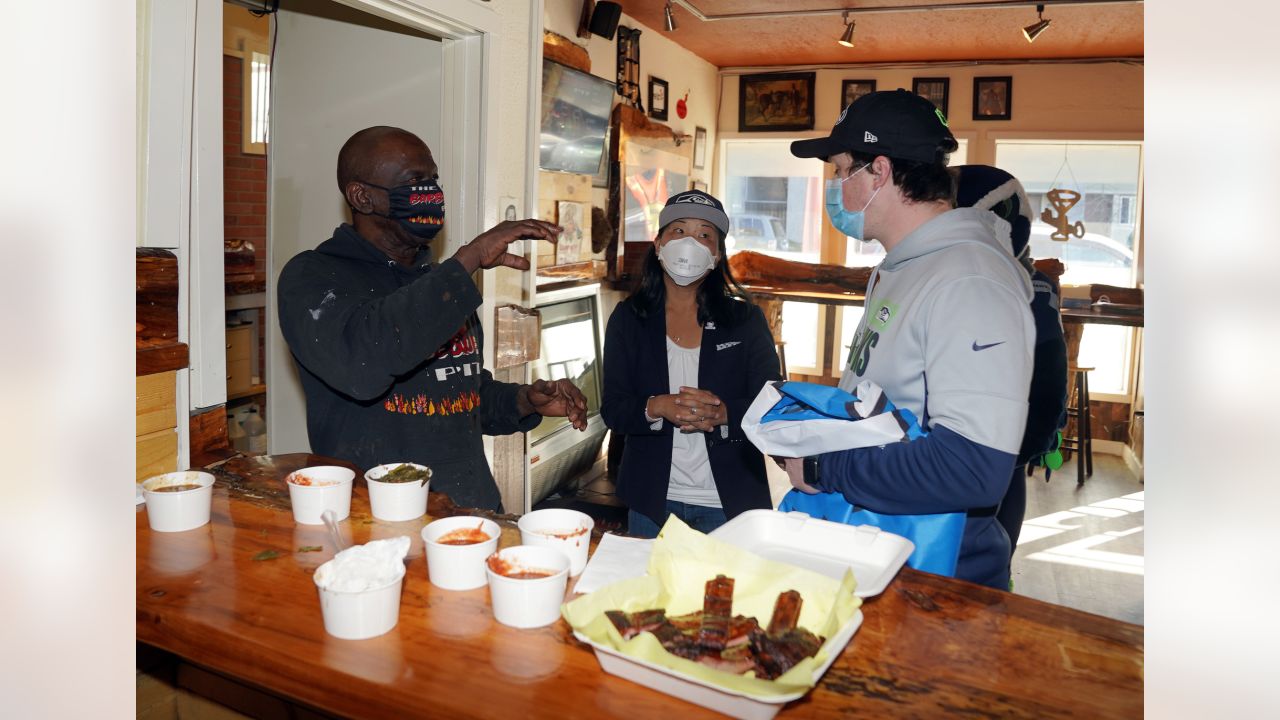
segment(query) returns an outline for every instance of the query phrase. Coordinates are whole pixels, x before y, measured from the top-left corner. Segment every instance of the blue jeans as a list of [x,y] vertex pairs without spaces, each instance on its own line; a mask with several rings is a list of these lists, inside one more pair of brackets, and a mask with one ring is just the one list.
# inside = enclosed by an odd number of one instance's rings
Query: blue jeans
[[[723,509],[689,504],[668,499],[665,504],[668,515],[675,515],[692,528],[704,533],[708,533],[726,523],[727,517]],[[632,510],[628,510],[628,534],[634,537],[649,538],[656,537],[661,528],[647,516]]]

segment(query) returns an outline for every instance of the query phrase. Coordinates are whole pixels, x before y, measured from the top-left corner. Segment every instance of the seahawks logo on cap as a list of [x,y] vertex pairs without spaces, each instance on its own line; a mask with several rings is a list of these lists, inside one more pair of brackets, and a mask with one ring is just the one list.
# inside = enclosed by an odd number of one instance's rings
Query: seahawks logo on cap
[[710,200],[700,195],[692,195],[692,194],[675,200],[676,203],[696,203],[714,207],[714,203]]

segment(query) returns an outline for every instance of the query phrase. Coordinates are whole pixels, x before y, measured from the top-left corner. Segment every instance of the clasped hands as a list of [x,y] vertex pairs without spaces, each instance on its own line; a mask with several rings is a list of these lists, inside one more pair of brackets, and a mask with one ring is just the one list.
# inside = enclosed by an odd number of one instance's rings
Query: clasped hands
[[715,428],[728,422],[728,408],[714,393],[693,387],[681,386],[677,394],[654,395],[647,403],[646,410],[649,417],[662,418],[678,428],[682,432],[710,432]]
[[558,417],[566,417],[575,429],[582,431],[587,427],[587,405],[585,395],[568,379],[553,380],[536,380],[532,383],[521,387],[517,397],[517,408],[522,417],[536,412],[543,416]]

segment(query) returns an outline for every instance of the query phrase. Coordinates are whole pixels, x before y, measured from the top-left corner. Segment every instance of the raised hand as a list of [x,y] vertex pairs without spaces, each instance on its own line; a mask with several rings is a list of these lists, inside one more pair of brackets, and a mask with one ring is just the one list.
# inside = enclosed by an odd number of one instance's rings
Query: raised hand
[[453,257],[459,261],[468,272],[501,266],[505,266],[520,270],[527,270],[530,266],[528,259],[509,253],[508,246],[513,242],[524,239],[545,240],[555,243],[563,229],[559,226],[549,222],[533,219],[514,221],[504,221],[488,231],[481,234],[459,249]]

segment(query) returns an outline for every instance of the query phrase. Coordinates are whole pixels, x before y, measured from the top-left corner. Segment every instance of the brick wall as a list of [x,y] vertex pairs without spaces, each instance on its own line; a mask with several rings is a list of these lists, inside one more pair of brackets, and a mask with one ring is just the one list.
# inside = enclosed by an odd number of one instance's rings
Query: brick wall
[[[265,292],[267,235],[266,226],[267,204],[267,168],[265,155],[243,153],[243,101],[245,92],[243,62],[240,58],[223,55],[224,151],[224,236],[226,241],[243,240],[254,245],[254,266],[252,283],[228,283],[228,292]],[[259,309],[259,359],[265,359],[265,312]],[[262,366],[254,369],[255,376],[266,377]],[[259,403],[261,411],[266,409]]]
[[224,136],[224,229],[226,241],[243,240],[253,243],[255,249],[254,290],[265,290],[266,261],[267,168],[265,155],[245,154],[242,150],[242,124],[244,88],[243,61],[239,58],[223,55]]

